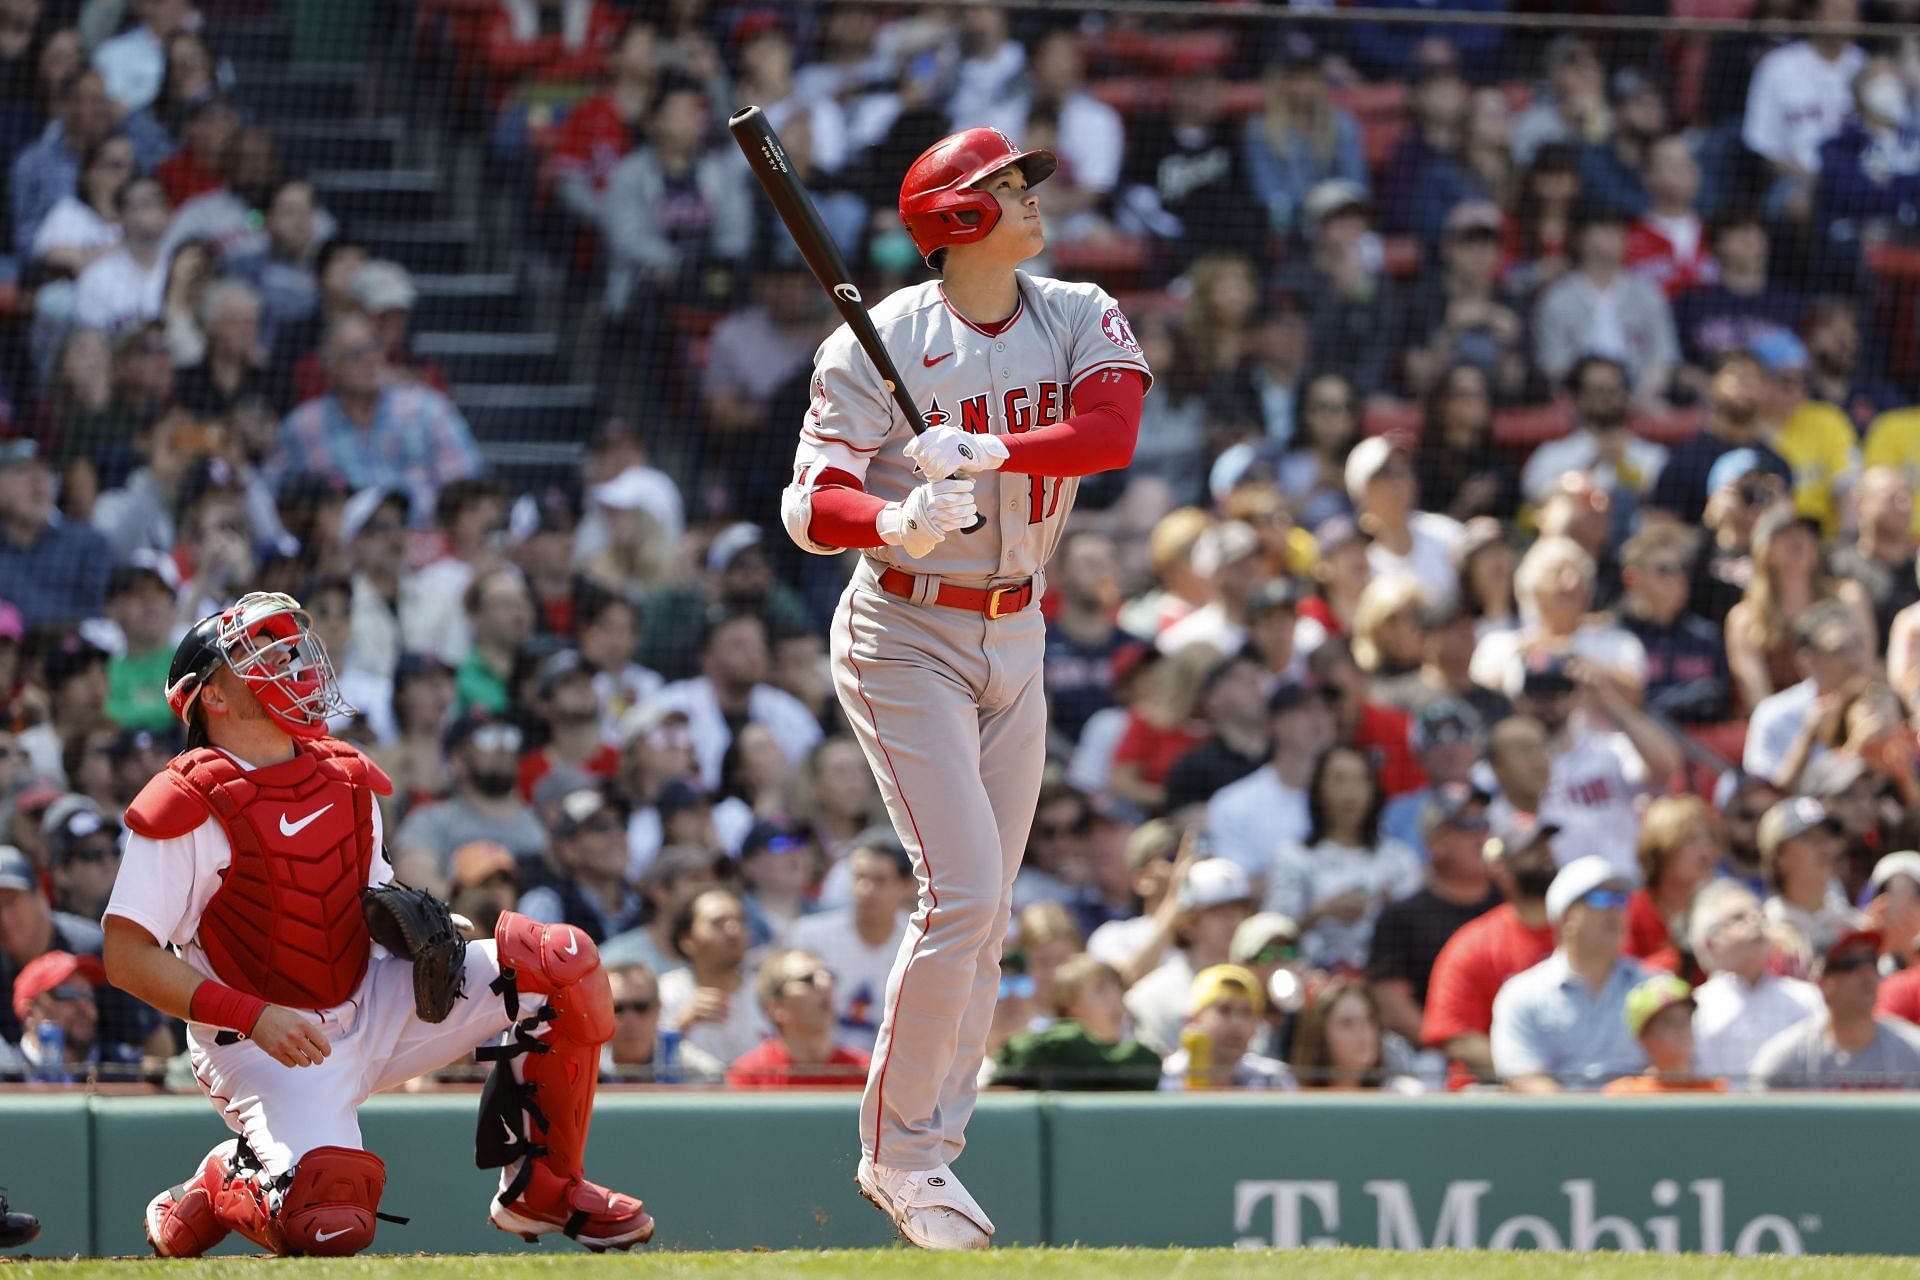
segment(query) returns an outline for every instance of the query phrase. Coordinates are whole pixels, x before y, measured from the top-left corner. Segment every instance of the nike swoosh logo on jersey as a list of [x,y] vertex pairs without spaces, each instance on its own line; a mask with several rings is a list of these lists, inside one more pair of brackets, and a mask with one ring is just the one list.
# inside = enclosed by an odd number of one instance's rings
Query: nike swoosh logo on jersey
[[924,366],[930,368],[935,366],[947,359],[952,357],[954,353],[951,351],[937,357],[929,357],[923,356],[923,362]]
[[290,824],[285,813],[280,816],[279,823],[279,829],[284,836],[292,837],[298,834],[335,806],[331,802],[296,822]]
[[569,936],[569,943],[565,950],[566,954],[571,955],[578,955],[578,935],[574,934]]
[[353,1229],[352,1227],[338,1229],[328,1232],[316,1232],[314,1237],[316,1242],[324,1242],[344,1234]]

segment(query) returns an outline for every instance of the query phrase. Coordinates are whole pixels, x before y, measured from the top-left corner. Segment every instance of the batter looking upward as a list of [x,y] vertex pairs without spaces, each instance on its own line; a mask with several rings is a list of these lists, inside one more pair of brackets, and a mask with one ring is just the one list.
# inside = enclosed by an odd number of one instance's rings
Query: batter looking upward
[[900,216],[938,279],[893,293],[871,315],[929,429],[917,437],[846,325],[823,342],[781,517],[790,537],[809,552],[865,551],[834,616],[831,645],[836,688],[919,880],[919,907],[894,965],[860,1119],[859,1187],[917,1246],[984,1249],[994,1226],[947,1166],[961,1153],[999,983],[999,959],[1045,762],[1042,573],[1064,530],[1081,477],[1129,464],[1150,375],[1125,315],[1100,287],[1031,276],[1018,269],[1045,245],[1036,188],[1057,166],[1050,151],[1020,151],[999,130],[974,128],[941,140],[913,162],[900,188]]
[[510,1042],[481,1054],[497,1063],[481,1102],[481,1163],[503,1166],[502,1187],[489,1206],[493,1224],[526,1238],[561,1231],[596,1250],[645,1242],[654,1228],[640,1201],[585,1181],[581,1168],[602,1045],[613,1035],[611,990],[594,946],[581,931],[503,911],[491,939],[463,947],[440,906],[458,983],[443,1004],[423,1008],[415,977],[424,947],[405,957],[375,947],[362,891],[391,881],[376,796],[391,790],[385,775],[351,746],[324,736],[328,717],[347,711],[325,651],[297,601],[257,591],[197,623],[178,645],[168,677],[168,705],[187,726],[189,747],[144,788],[127,811],[128,843],[105,919],[107,972],[116,986],[187,1022],[193,1075],[238,1136],[215,1147],[184,1182],[153,1197],[146,1214],[147,1239],[162,1257],[200,1256],[235,1230],[273,1254],[353,1254],[372,1242],[385,1165],[362,1147],[357,1108],[368,1096],[460,1058],[511,1029]]

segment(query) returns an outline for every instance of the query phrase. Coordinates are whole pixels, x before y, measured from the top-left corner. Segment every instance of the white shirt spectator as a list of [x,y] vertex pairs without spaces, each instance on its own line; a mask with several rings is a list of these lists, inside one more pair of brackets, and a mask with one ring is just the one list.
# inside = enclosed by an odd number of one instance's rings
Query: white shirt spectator
[[1226,609],[1221,603],[1214,601],[1200,607],[1162,631],[1155,641],[1156,647],[1163,654],[1171,655],[1193,644],[1205,643],[1223,654],[1235,654],[1242,648],[1247,638],[1246,628],[1239,619],[1229,617]]
[[1769,160],[1793,165],[1809,173],[1819,172],[1819,146],[1838,131],[1852,112],[1854,104],[1851,85],[1865,62],[1865,53],[1850,43],[1838,58],[1828,61],[1806,41],[1797,41],[1768,53],[1758,64],[1751,79],[1741,137],[1748,147]]
[[[757,1000],[750,975],[729,998],[726,1018],[719,1022],[701,1021],[687,1029],[684,1039],[726,1064],[759,1045],[774,1031]],[[660,975],[658,983],[662,1023],[674,1026],[694,1001],[697,990],[691,969],[682,967]]]
[[1088,938],[1085,952],[1095,959],[1117,968],[1131,962],[1144,948],[1156,930],[1156,923],[1148,916],[1144,915],[1108,921],[1098,926]]
[[1188,1011],[1195,972],[1184,950],[1174,950],[1159,967],[1139,980],[1124,994],[1124,1006],[1132,1022],[1136,1039],[1164,1057],[1177,1049]]
[[1791,926],[1804,937],[1812,954],[1819,955],[1845,932],[1867,927],[1864,917],[1850,905],[1838,881],[1829,883],[1825,900],[1817,911],[1808,911],[1790,904],[1778,896],[1769,896],[1763,904],[1763,912],[1770,922]]
[[[1077,188],[1110,194],[1118,184],[1125,147],[1124,123],[1116,111],[1080,89],[1068,95],[1057,112],[1057,135],[1054,146],[1062,171]],[[1030,94],[1022,94],[987,112],[983,122],[1016,139],[1024,137],[1032,103]]]
[[1726,1077],[1734,1088],[1744,1088],[1758,1050],[1775,1036],[1807,1018],[1824,1013],[1824,1002],[1818,988],[1810,982],[1765,973],[1751,986],[1731,971],[1719,971],[1694,990],[1695,1071],[1703,1077]]
[[1254,878],[1263,880],[1272,873],[1276,854],[1283,845],[1305,842],[1310,825],[1306,794],[1283,783],[1271,762],[1242,779],[1218,791],[1207,801],[1206,828],[1213,855],[1233,861]]
[[39,260],[55,250],[76,249],[88,252],[116,247],[121,241],[120,227],[103,219],[90,205],[75,196],[67,195],[57,202],[35,232],[31,248],[32,257]]
[[1452,553],[1462,534],[1462,525],[1447,516],[1428,512],[1414,512],[1408,521],[1412,544],[1405,555],[1389,552],[1377,540],[1368,546],[1368,558],[1372,576],[1378,578],[1401,574],[1411,575],[1419,581],[1430,597],[1437,601],[1450,600],[1457,594],[1458,584]]
[[157,318],[160,314],[168,264],[164,255],[157,258],[152,269],[142,268],[124,248],[95,261],[80,273],[76,283],[74,319],[78,325],[111,333]]
[[[1748,774],[1772,781],[1781,770],[1789,750],[1816,698],[1817,690],[1813,681],[1808,679],[1763,699],[1755,708],[1750,717],[1742,764]],[[1825,754],[1824,746],[1816,744],[1808,762]]]
[[955,129],[963,129],[985,121],[1008,96],[1026,64],[1026,47],[1015,39],[1004,40],[991,54],[964,58],[958,66],[956,89],[948,109]]
[[1581,729],[1576,723],[1569,746],[1552,762],[1548,785],[1540,800],[1539,819],[1561,826],[1552,844],[1559,865],[1592,854],[1606,858],[1626,881],[1637,884],[1641,878],[1636,849],[1640,826],[1638,799],[1646,784],[1646,764],[1624,732]]
[[[1622,487],[1621,478],[1611,462],[1601,460],[1598,438],[1583,427],[1560,439],[1547,442],[1537,447],[1522,471],[1521,490],[1527,501],[1537,506],[1543,504],[1563,474],[1582,471],[1590,472],[1598,486],[1611,491]],[[1663,447],[1630,435],[1624,445],[1626,464],[1636,473],[1631,488],[1643,493],[1650,490],[1666,464],[1667,452]]]
[[1118,745],[1125,731],[1128,713],[1125,707],[1108,707],[1094,713],[1087,720],[1065,771],[1066,781],[1087,795],[1102,795],[1106,791]]
[[166,57],[163,43],[149,26],[141,24],[100,44],[94,54],[93,65],[103,78],[108,96],[130,116],[151,105],[158,96],[166,70]]
[[819,956],[834,979],[835,1043],[870,1055],[874,1049],[889,974],[908,927],[909,915],[903,911],[898,916],[893,933],[878,946],[867,946],[856,929],[851,908],[806,916],[792,923],[781,942],[784,947],[805,950]]
[[1360,892],[1370,899],[1365,915],[1351,924],[1326,916],[1307,929],[1300,941],[1304,957],[1317,968],[1365,969],[1375,921],[1384,901],[1404,898],[1419,890],[1424,882],[1422,861],[1416,852],[1400,841],[1382,837],[1375,849],[1353,848],[1325,838],[1309,848],[1293,841],[1283,845],[1275,858],[1263,908],[1301,922],[1315,908],[1349,893]]
[[[1596,667],[1630,676],[1637,684],[1644,685],[1647,674],[1647,657],[1641,641],[1627,630],[1614,625],[1589,623],[1578,628],[1566,641],[1566,655],[1582,659]],[[1490,632],[1479,640],[1470,661],[1469,676],[1475,684],[1511,696],[1517,691],[1523,671],[1522,652],[1534,633],[1526,629]]]
[[[661,691],[657,704],[686,714],[703,785],[710,791],[719,785],[722,762],[733,737],[709,680],[703,676],[673,683]],[[795,766],[802,763],[806,754],[823,736],[819,723],[798,699],[770,685],[760,684],[751,691],[747,719],[767,726]]]

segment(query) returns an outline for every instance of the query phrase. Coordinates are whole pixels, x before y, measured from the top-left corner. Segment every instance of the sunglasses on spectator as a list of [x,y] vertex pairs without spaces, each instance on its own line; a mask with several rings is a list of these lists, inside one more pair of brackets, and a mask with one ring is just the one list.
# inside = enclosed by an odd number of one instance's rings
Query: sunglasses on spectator
[[1774,496],[1774,489],[1763,481],[1754,481],[1740,484],[1736,489],[1736,496],[1747,507],[1757,507],[1764,506],[1771,502]]
[[1659,561],[1646,564],[1642,567],[1648,574],[1660,576],[1684,576],[1686,569],[1684,565],[1676,561]]
[[597,816],[576,829],[582,833],[600,834],[608,834],[622,831],[622,824],[616,815]]
[[1299,957],[1299,948],[1297,944],[1287,943],[1270,943],[1262,948],[1251,957],[1251,962],[1257,964],[1278,964],[1293,961]]
[[782,991],[796,983],[814,987],[819,987],[830,985],[832,981],[832,974],[824,968],[817,968],[805,974],[788,976],[782,984]]
[[118,849],[110,843],[97,845],[84,846],[71,850],[66,856],[66,862],[70,864],[79,863],[83,864],[102,863],[113,859],[118,856]]
[[622,1002],[615,1003],[613,1007],[617,1016],[632,1014],[644,1016],[653,1012],[658,1006],[657,1000],[630,1000]]
[[1483,812],[1476,814],[1459,814],[1446,823],[1449,828],[1463,833],[1474,834],[1483,833],[1490,830],[1491,822]]
[[472,745],[479,751],[506,751],[517,752],[523,743],[519,729],[510,725],[493,725],[480,727],[474,731],[470,740]]
[[1035,833],[1038,837],[1048,839],[1067,838],[1081,833],[1084,827],[1078,823],[1048,823],[1036,826]]
[[1620,910],[1626,907],[1629,895],[1626,890],[1606,888],[1592,889],[1580,899],[1582,905],[1595,910]]
[[1824,973],[1830,975],[1854,972],[1862,968],[1877,965],[1878,956],[1871,952],[1862,950],[1843,954],[1826,961],[1824,967]]
[[65,984],[48,990],[45,994],[58,1002],[69,1003],[93,999],[94,994],[91,988],[85,985]]

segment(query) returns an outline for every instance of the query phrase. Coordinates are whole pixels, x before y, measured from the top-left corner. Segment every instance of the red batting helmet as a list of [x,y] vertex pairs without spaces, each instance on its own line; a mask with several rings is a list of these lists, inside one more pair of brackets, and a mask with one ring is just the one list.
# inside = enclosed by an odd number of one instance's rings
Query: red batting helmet
[[987,193],[974,190],[975,184],[1008,165],[1020,165],[1029,187],[1037,185],[1057,170],[1057,156],[1046,150],[1019,151],[1008,136],[996,128],[976,127],[948,136],[923,152],[908,169],[899,194],[899,214],[920,254],[928,260],[940,248],[985,238],[1001,216],[999,202]]

